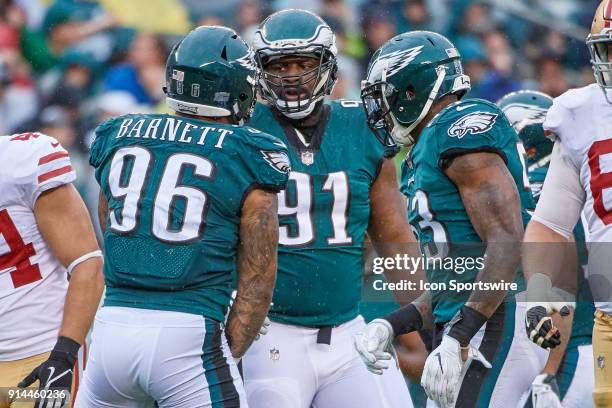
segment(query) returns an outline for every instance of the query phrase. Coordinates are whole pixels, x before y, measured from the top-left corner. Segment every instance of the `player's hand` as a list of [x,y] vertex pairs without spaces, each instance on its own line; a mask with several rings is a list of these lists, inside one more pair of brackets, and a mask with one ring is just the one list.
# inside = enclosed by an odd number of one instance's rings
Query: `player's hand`
[[472,361],[479,361],[487,368],[491,368],[491,365],[481,353],[478,349],[468,346],[467,351],[467,359],[464,361],[461,355],[462,351],[459,342],[455,339],[448,335],[444,335],[441,344],[431,352],[426,361],[421,379],[421,383],[428,397],[432,400],[437,402],[442,408],[453,407],[456,397],[456,393],[460,381],[469,367]]
[[[525,326],[528,338],[541,347],[547,349],[551,349],[559,345],[561,341],[559,330],[553,326],[553,322],[550,315],[556,313],[557,311],[553,309],[552,313],[544,306],[540,304],[537,304],[527,309],[525,316]],[[570,313],[568,308],[566,312],[563,308],[560,312],[561,315],[566,315]]]
[[525,403],[524,408],[563,408],[559,397],[559,389],[554,376],[547,374],[539,374],[532,383],[528,399]]
[[19,388],[25,388],[31,385],[37,380],[40,381],[39,390],[57,390],[66,391],[56,395],[57,398],[38,399],[35,404],[35,408],[58,407],[62,407],[69,402],[70,398],[69,392],[71,388],[73,375],[73,370],[80,345],[76,342],[66,337],[59,337],[57,342],[48,359],[36,368],[17,385]]
[[395,358],[395,351],[392,344],[394,337],[393,330],[390,323],[384,319],[376,319],[367,324],[364,332],[357,333],[354,337],[354,344],[357,351],[369,371],[375,374],[382,375],[384,369],[389,368],[389,361]]
[[561,341],[560,334],[557,328],[553,326],[551,315],[558,313],[562,316],[566,316],[570,314],[570,307],[575,308],[575,296],[557,287],[553,287],[549,277],[541,273],[536,273],[529,279],[526,293],[527,309],[525,316],[525,326],[528,338],[542,348],[549,349],[556,347]]

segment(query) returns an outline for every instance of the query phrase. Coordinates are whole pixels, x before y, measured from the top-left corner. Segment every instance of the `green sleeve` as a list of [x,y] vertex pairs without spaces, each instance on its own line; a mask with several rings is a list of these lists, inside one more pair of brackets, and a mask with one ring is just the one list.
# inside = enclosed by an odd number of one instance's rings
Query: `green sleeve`
[[244,139],[245,153],[240,155],[247,171],[250,180],[253,180],[251,184],[251,188],[262,188],[270,191],[277,192],[285,189],[291,168],[288,151],[286,145],[281,141],[274,137],[251,128],[246,128]]
[[442,169],[447,168],[452,159],[463,154],[475,152],[491,152],[499,154],[506,163],[507,159],[504,149],[508,142],[509,138],[516,138],[516,134],[503,113],[495,105],[476,101],[464,103],[450,107],[436,123],[435,135],[439,152],[439,164]]
[[97,169],[103,162],[107,153],[106,147],[108,138],[110,138],[113,127],[115,120],[113,119],[108,119],[99,125],[95,130],[95,138],[90,148],[90,154],[89,161],[90,165]]

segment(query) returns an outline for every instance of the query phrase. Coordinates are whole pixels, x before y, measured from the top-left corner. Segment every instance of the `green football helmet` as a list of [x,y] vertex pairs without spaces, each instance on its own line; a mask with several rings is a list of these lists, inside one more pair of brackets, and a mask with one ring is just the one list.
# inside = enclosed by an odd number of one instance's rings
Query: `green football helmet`
[[[269,103],[286,116],[292,119],[300,119],[309,115],[314,109],[317,102],[323,100],[325,96],[330,94],[337,78],[337,50],[334,33],[324,20],[312,13],[304,10],[294,9],[287,9],[272,14],[263,21],[254,35],[253,45],[256,55],[256,59],[262,75],[259,80],[259,87],[262,95]],[[307,56],[319,60],[318,67],[297,76],[279,76],[266,71],[265,67],[268,62],[286,56]],[[315,86],[313,92],[306,98],[299,98],[295,101],[289,101],[284,98],[287,88],[303,87],[315,80]]]
[[256,99],[256,87],[258,72],[252,49],[231,29],[219,26],[201,26],[192,31],[173,47],[166,64],[166,101],[169,107],[178,112],[196,116],[215,117],[231,116],[233,120],[241,124],[248,120],[253,110]]
[[437,33],[425,31],[412,31],[395,36],[375,52],[369,63],[366,80],[362,81],[361,94],[369,126],[381,142],[391,150],[397,149],[397,145],[410,146],[415,142],[411,133],[425,117],[435,102],[447,95],[454,94],[461,98],[470,88],[470,78],[464,74],[459,52],[448,39]]
[[501,98],[497,103],[500,109],[502,110],[517,133],[524,146],[527,156],[527,162],[529,167],[539,167],[548,163],[553,146],[553,142],[545,136],[544,130],[542,125],[545,119],[547,111],[553,105],[553,99],[548,95],[540,92],[528,90],[524,90],[510,93]]

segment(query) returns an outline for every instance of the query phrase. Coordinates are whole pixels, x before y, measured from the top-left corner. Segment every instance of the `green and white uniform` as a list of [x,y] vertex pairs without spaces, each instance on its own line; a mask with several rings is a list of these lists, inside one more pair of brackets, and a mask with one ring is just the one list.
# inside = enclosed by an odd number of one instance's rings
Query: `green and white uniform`
[[[401,190],[409,198],[408,209],[409,220],[418,236],[423,254],[428,259],[442,258],[445,262],[432,262],[426,270],[428,281],[442,284],[439,290],[432,290],[432,304],[437,330],[434,349],[441,339],[443,327],[465,303],[471,292],[466,290],[459,292],[451,290],[451,282],[475,282],[480,266],[476,260],[484,255],[485,245],[472,225],[456,185],[446,176],[445,170],[455,156],[477,152],[489,152],[497,154],[503,159],[516,184],[520,199],[525,225],[529,218],[527,210],[535,207],[516,133],[504,115],[495,104],[479,99],[466,99],[448,106],[438,113],[422,131],[417,141],[402,165]],[[472,364],[463,380],[456,407],[500,407],[515,406],[521,393],[528,390],[533,380],[546,361],[547,352],[530,342],[524,334],[523,318],[525,310],[523,304],[515,302],[511,293],[507,299],[471,341],[494,366],[489,371],[479,363]],[[515,280],[520,291],[524,285],[520,273]],[[469,264],[464,262],[466,258],[474,259]]]
[[250,125],[265,132],[276,135],[289,145],[292,168],[286,190],[279,194],[279,246],[278,273],[270,318],[281,323],[311,327],[336,326],[357,317],[361,292],[363,239],[368,225],[370,211],[369,192],[378,174],[383,158],[383,147],[372,137],[367,127],[360,125],[364,119],[361,104],[355,101],[333,101],[328,104],[329,111],[325,129],[307,148],[292,129],[284,129],[267,106],[258,104]]
[[[424,254],[429,257],[453,258],[470,256],[477,257],[485,255],[482,241],[473,227],[456,186],[445,174],[445,170],[454,156],[472,152],[494,152],[502,157],[516,183],[521,202],[523,217],[526,223],[529,217],[526,210],[535,208],[519,148],[516,134],[501,111],[493,104],[484,100],[468,99],[447,107],[436,116],[422,132],[418,142],[402,164],[402,190],[409,199],[409,221],[416,231]],[[433,309],[436,323],[443,324],[449,321],[462,306],[471,292],[465,291],[457,296],[449,297],[447,291],[433,291]],[[467,265],[463,274],[435,266],[426,270],[429,282],[440,282],[450,286],[450,281],[469,282],[475,281],[479,269],[477,265]]]
[[286,186],[289,166],[286,146],[278,139],[254,129],[167,115],[128,115],[106,121],[97,128],[90,159],[102,192],[109,204],[104,237],[106,296],[103,307],[97,315],[93,335],[92,360],[85,376],[86,393],[79,396],[82,406],[94,406],[103,395],[105,403],[123,407],[145,407],[156,401],[160,406],[197,406],[208,403],[220,408],[247,401],[222,328],[230,298],[238,244],[241,206],[248,193],[257,188],[278,192]]
[[363,266],[363,243],[370,216],[370,190],[377,177],[383,161],[383,147],[372,135],[365,125],[364,109],[359,101],[329,101],[323,108],[322,119],[309,144],[285,119],[265,105],[258,104],[249,125],[276,136],[288,145],[292,168],[286,190],[279,193],[279,249],[277,281],[270,314],[272,325],[268,334],[255,342],[243,360],[243,370],[249,402],[252,406],[331,407],[343,406],[412,407],[403,377],[397,368],[390,369],[381,379],[367,372],[352,345],[352,336],[364,328],[365,323],[359,312]]
[[219,322],[223,322],[230,298],[238,238],[241,206],[248,192],[256,187],[279,192],[287,183],[287,171],[282,172],[269,162],[272,155],[287,155],[286,147],[277,139],[253,129],[164,115],[132,115],[107,121],[98,127],[91,151],[91,163],[96,169],[95,175],[108,202],[109,215],[104,236],[106,290],[105,306],[116,306],[175,311],[200,315]]

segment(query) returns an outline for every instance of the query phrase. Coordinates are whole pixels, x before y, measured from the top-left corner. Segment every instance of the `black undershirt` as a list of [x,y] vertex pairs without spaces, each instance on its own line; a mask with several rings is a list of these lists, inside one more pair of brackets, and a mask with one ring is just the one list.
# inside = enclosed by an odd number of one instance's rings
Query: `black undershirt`
[[[315,152],[319,150],[321,145],[323,136],[330,116],[330,106],[320,101],[315,108],[312,113],[305,118],[301,119],[292,119],[288,118],[272,107],[272,112],[277,121],[280,125],[291,145],[298,151],[307,150]],[[309,145],[306,147],[297,134],[296,129],[300,132]],[[312,120],[312,117],[320,117],[311,125],[305,125],[304,122]]]

